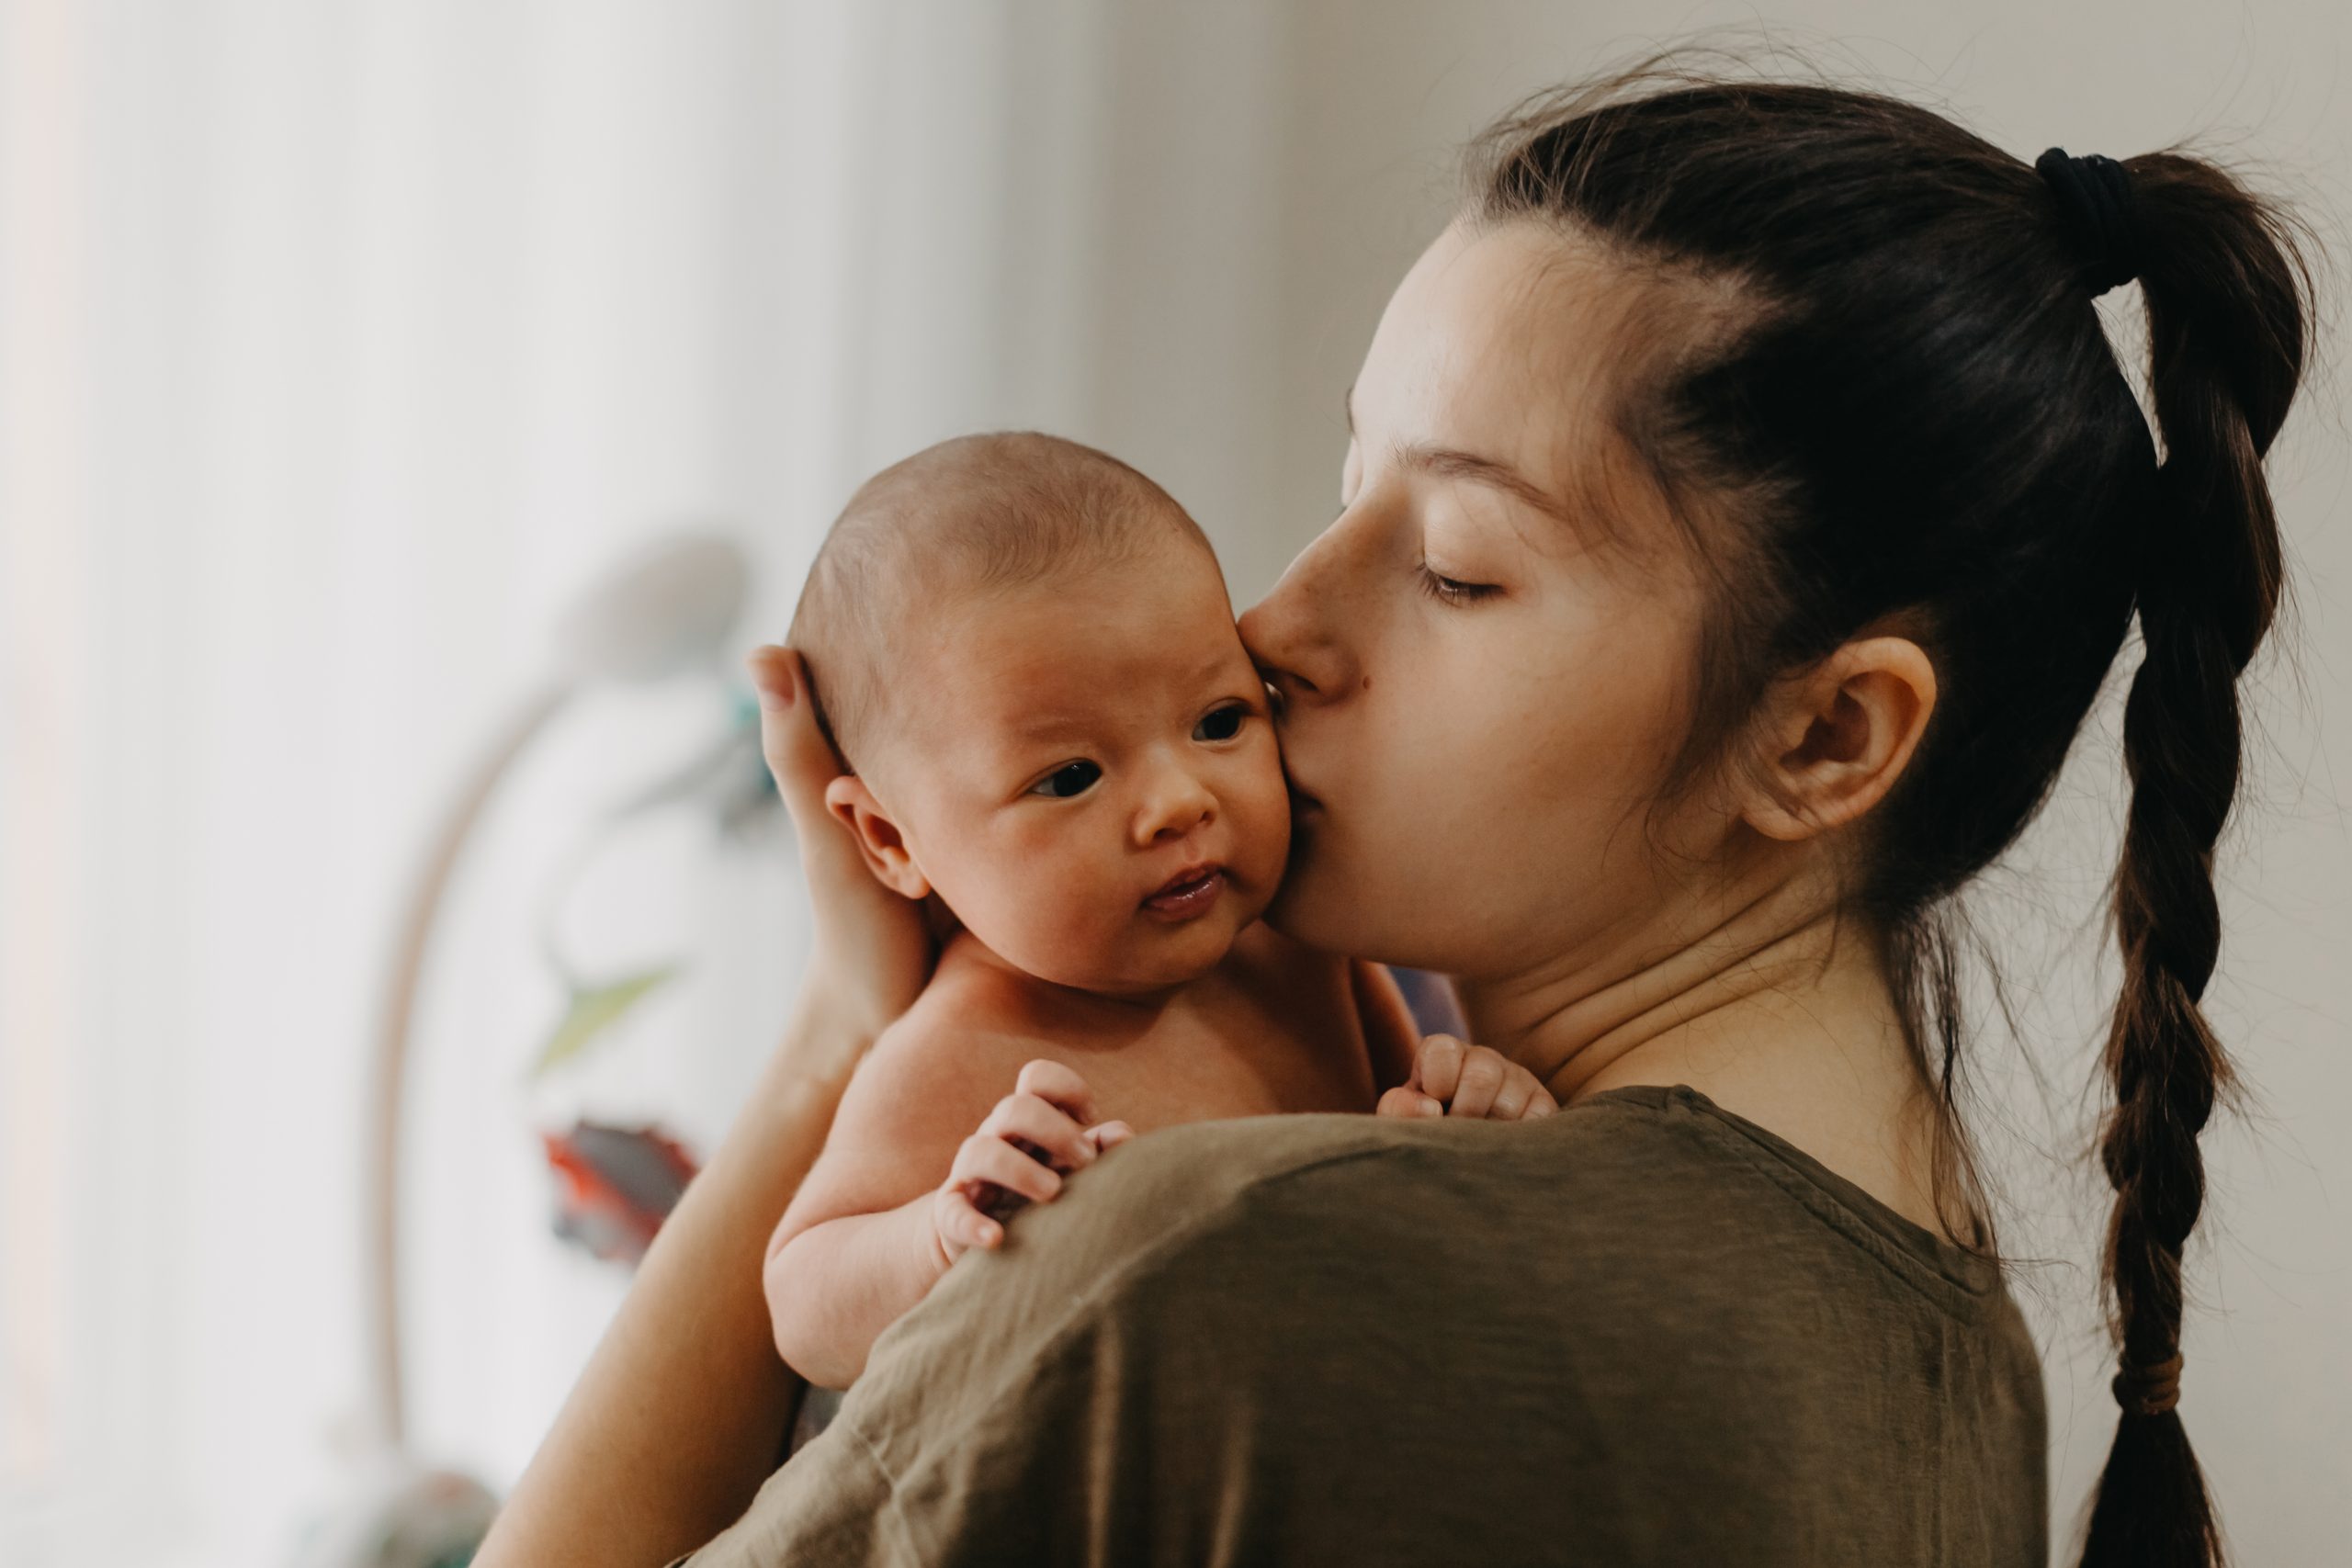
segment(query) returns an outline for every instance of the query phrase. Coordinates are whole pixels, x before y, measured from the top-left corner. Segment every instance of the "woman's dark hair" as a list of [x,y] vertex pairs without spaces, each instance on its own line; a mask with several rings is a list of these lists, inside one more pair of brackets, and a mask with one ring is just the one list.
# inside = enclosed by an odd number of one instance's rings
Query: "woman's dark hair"
[[2163,457],[2102,327],[2072,214],[2037,168],[1926,107],[1867,90],[1700,74],[1671,51],[1525,103],[1473,144],[1467,223],[1543,223],[1624,264],[1637,298],[1612,423],[1713,578],[1686,745],[1667,771],[1668,798],[1719,760],[1770,682],[1866,631],[1893,629],[1922,645],[1938,675],[1927,731],[1849,864],[1842,907],[1881,944],[1923,1079],[1940,1104],[1937,1198],[1980,1250],[1993,1251],[1988,1205],[1954,1098],[1962,1030],[1949,897],[2012,843],[2048,795],[2137,613],[2144,652],[2128,694],[2122,743],[2133,792],[2111,907],[2125,974],[2104,1055],[2116,1097],[2099,1140],[2115,1201],[2103,1269],[2120,1354],[2119,1430],[2088,1519],[2086,1564],[2209,1564],[2222,1560],[2217,1525],[2173,1399],[2182,1317],[2181,1254],[2203,1201],[2199,1134],[2231,1077],[2228,1057],[2199,1009],[2220,942],[2211,855],[2237,791],[2242,738],[2235,682],[2268,630],[2283,591],[2280,537],[2261,461],[2284,421],[2310,350],[2312,278],[2293,214],[2177,148],[2127,158]]

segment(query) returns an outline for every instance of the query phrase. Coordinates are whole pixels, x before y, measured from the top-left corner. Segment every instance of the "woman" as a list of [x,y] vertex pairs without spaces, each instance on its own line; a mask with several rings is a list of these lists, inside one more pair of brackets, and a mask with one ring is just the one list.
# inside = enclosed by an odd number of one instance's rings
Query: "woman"
[[[761,656],[771,744],[825,919],[798,1022],[725,1146],[679,1210],[480,1561],[661,1563],[736,1519],[694,1564],[940,1561],[2038,1562],[2046,1551],[2039,1366],[2001,1275],[1952,1091],[1961,1028],[1942,908],[2034,815],[2138,612],[2145,646],[2124,721],[2133,794],[2114,905],[2126,976],[2106,1055],[2117,1100],[2103,1127],[2120,1422],[2085,1547],[2090,1563],[2206,1563],[2219,1547],[2179,1415],[2180,1256],[2202,1192],[2197,1139],[2229,1067],[2197,1007],[2219,943],[2210,864],[2239,767],[2237,679],[2282,592],[2279,538],[2260,463],[2283,420],[2307,353],[2309,280],[2285,215],[2188,157],[2018,161],[1916,106],[1824,85],[1707,82],[1653,62],[1528,107],[1483,139],[1468,203],[1396,289],[1353,384],[1341,513],[1242,626],[1278,694],[1300,830],[1275,922],[1317,946],[1454,975],[1473,1033],[1542,1076],[1566,1109],[1536,1122],[1302,1117],[1176,1127],[1123,1148],[951,1277],[881,1345],[831,1434],[769,1479],[793,1393],[764,1337],[760,1252],[859,1050],[919,987],[930,952],[914,912],[880,897],[815,804],[833,769],[781,649]],[[2148,302],[2164,466],[2089,301],[2136,275]]]

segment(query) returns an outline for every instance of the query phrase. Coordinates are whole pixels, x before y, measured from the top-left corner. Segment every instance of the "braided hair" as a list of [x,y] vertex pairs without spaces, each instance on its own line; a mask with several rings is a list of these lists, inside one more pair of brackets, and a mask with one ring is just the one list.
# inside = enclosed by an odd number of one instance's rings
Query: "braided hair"
[[[2177,148],[2124,160],[2024,160],[1903,98],[1827,84],[1746,80],[1692,68],[1672,49],[1526,102],[1471,147],[1465,222],[1547,224],[1620,258],[1657,292],[1651,346],[1622,377],[1611,418],[1713,583],[1691,679],[1691,729],[1666,773],[1665,802],[1718,764],[1768,682],[1892,616],[1934,661],[1939,698],[1908,767],[1863,826],[1840,906],[1879,932],[1917,1067],[1939,1107],[1936,1199],[1953,1233],[1993,1253],[1990,1210],[1954,1097],[1962,1042],[1951,897],[2011,844],[2041,807],[2137,615],[2145,651],[2129,691],[2122,743],[2133,793],[2111,904],[2124,976],[2103,1059],[2115,1093],[2098,1144],[2115,1200],[2103,1268],[2120,1352],[2118,1433],[2087,1522],[2085,1564],[2206,1565],[2222,1561],[2215,1518],[2177,1412],[2183,1248],[2203,1205],[2199,1135],[2231,1077],[2227,1055],[2199,1008],[2220,944],[2211,853],[2237,791],[2241,739],[2236,682],[2267,632],[2283,591],[2278,525],[2261,466],[2303,375],[2313,293],[2294,214]],[[2091,300],[2136,269],[2146,302],[2162,457]]]

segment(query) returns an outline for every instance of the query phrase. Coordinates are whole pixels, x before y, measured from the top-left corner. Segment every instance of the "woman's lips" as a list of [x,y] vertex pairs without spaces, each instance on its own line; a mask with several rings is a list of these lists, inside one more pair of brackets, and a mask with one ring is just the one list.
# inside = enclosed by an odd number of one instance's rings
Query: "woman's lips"
[[1227,879],[1223,867],[1212,865],[1197,871],[1182,874],[1144,901],[1144,909],[1175,923],[1189,920],[1206,913],[1216,904],[1225,889]]

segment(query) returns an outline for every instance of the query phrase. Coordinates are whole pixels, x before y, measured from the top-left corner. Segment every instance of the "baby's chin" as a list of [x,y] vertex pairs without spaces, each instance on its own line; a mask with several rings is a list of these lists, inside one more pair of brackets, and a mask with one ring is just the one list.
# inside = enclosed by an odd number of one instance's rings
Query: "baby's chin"
[[1201,980],[1226,960],[1241,931],[1258,917],[1255,906],[1216,911],[1190,925],[1173,928],[1143,925],[1130,939],[1074,962],[1066,954],[1039,954],[1037,963],[1020,965],[1049,983],[1105,996],[1144,996]]

